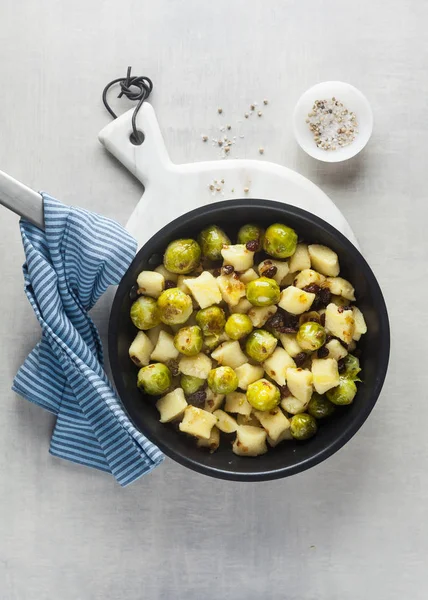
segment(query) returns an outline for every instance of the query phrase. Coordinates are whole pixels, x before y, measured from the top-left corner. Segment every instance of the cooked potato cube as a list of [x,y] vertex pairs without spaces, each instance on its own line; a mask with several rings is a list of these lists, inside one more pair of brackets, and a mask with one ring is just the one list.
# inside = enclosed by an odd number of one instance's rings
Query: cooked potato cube
[[272,447],[276,447],[280,442],[285,441],[289,441],[294,439],[292,435],[291,436],[291,431],[289,427],[288,429],[284,430],[277,440],[274,440],[268,436],[267,438],[268,444]]
[[281,343],[284,348],[292,358],[293,358],[299,354],[303,351],[296,339],[296,334],[292,334],[280,333],[279,338]]
[[164,278],[166,280],[172,281],[177,284],[178,276],[178,275],[169,271],[165,268],[163,264],[162,264],[157,267],[156,267],[154,271],[161,274]]
[[354,332],[353,339],[357,341],[359,340],[361,336],[367,332],[367,326],[364,317],[363,313],[356,306],[352,307],[355,324],[355,328]]
[[312,358],[312,365],[313,385],[315,389],[319,394],[323,394],[330,389],[339,385],[339,381],[338,362],[333,358],[326,358],[324,359]]
[[248,316],[251,320],[254,327],[257,328],[262,327],[267,321],[267,320],[277,312],[277,306],[273,305],[272,306],[260,307],[253,307],[247,312]]
[[277,383],[281,386],[286,384],[286,370],[291,367],[296,367],[295,363],[286,350],[278,346],[273,353],[263,364],[264,369],[267,375],[273,379]]
[[213,416],[215,416],[217,420],[217,426],[219,430],[225,433],[232,433],[238,430],[238,426],[237,421],[231,416],[222,410],[218,409],[219,410],[214,411]]
[[355,329],[355,324],[354,315],[352,310],[345,310],[341,307],[337,307],[335,304],[331,303],[326,307],[325,320],[325,329],[331,334],[339,338],[348,344],[352,341]]
[[335,252],[326,246],[315,244],[308,246],[308,249],[311,261],[312,268],[324,275],[334,277],[338,276],[340,271],[338,256]]
[[239,272],[248,270],[253,266],[254,260],[254,253],[247,249],[244,244],[238,244],[234,245],[224,245],[221,251],[224,261],[224,265],[232,265],[235,271]]
[[189,295],[191,295],[191,292],[189,288],[185,282],[185,280],[196,279],[196,277],[190,277],[186,275],[179,275],[177,281],[177,288]]
[[294,415],[305,411],[307,407],[308,403],[298,399],[291,395],[282,399],[280,405],[286,412]]
[[153,349],[153,345],[149,337],[143,331],[139,331],[136,336],[129,349],[129,355],[131,359],[136,365],[140,367],[148,365],[150,361],[150,355]]
[[176,388],[176,389],[162,397],[156,403],[156,407],[160,414],[160,423],[166,423],[174,420],[181,416],[188,405],[182,388]]
[[332,294],[339,296],[342,296],[346,299],[350,301],[355,301],[355,290],[350,282],[340,277],[328,277],[325,282],[324,285],[329,288]]
[[175,348],[174,343],[174,339],[172,335],[162,330],[159,335],[157,343],[151,355],[151,360],[165,363],[167,361],[176,359],[179,355],[179,351]]
[[184,417],[182,421],[179,425],[179,429],[183,432],[199,438],[208,439],[210,438],[212,428],[216,425],[217,421],[216,417],[212,414],[202,409],[189,405],[188,405],[184,412]]
[[273,279],[280,285],[289,272],[289,267],[288,262],[270,259],[266,259],[258,265],[258,271],[261,276],[265,276],[265,271],[272,267],[276,267],[276,272],[271,278]]
[[149,338],[154,348],[156,345],[161,331],[168,331],[168,327],[164,324],[160,324],[160,325],[150,329],[145,332]]
[[245,415],[239,414],[237,415],[237,419],[238,425],[250,425],[252,426],[261,428],[261,425],[259,421],[254,414],[254,413],[249,414],[251,415]]
[[331,339],[325,346],[329,352],[328,356],[338,361],[346,356],[348,352],[340,342],[336,339]]
[[181,356],[178,367],[180,372],[185,375],[196,377],[203,379],[207,379],[209,373],[212,368],[212,362],[210,358],[204,354],[200,353],[198,355],[190,357],[186,356]]
[[222,300],[222,296],[216,279],[211,273],[204,271],[199,277],[195,278],[185,279],[184,283],[190,291],[193,297],[202,309],[203,309],[215,304],[219,304]]
[[262,378],[264,374],[264,369],[260,366],[253,365],[247,362],[246,363],[236,368],[235,371],[238,377],[238,387],[243,390],[246,391],[249,385],[254,382]]
[[245,393],[237,392],[233,392],[226,395],[225,411],[232,413],[244,415],[248,416],[252,413],[252,408],[247,399]]
[[326,278],[321,274],[314,270],[310,269],[305,269],[296,276],[294,280],[294,286],[301,289],[311,284],[315,284],[321,286],[325,282]]
[[312,387],[313,377],[311,371],[299,368],[288,368],[286,374],[287,386],[292,395],[299,400],[305,403],[308,403],[313,393],[313,385]]
[[302,243],[298,243],[295,253],[290,257],[289,262],[289,269],[290,273],[294,273],[298,271],[302,271],[311,267],[311,262],[307,245]]
[[331,302],[337,306],[349,306],[349,300],[346,299],[341,296],[335,295],[332,294],[331,298]]
[[258,279],[259,276],[253,268],[250,268],[240,275],[240,280],[245,284],[246,284],[253,280]]
[[290,427],[290,422],[279,407],[277,407],[270,411],[254,411],[255,416],[257,417],[270,438],[275,442],[280,437],[282,433]]
[[237,305],[241,299],[245,296],[245,285],[238,277],[235,273],[230,275],[222,275],[217,278],[217,282],[223,299],[228,305],[232,307]]
[[251,426],[247,426],[239,426],[237,433],[236,439],[233,445],[233,452],[238,455],[243,456],[256,456],[261,455],[267,452],[266,440],[267,436],[266,431],[260,428]]
[[197,441],[197,447],[205,447],[209,449],[210,453],[214,452],[218,449],[220,442],[220,433],[218,427],[214,426],[211,431],[210,437],[208,439],[200,438]]
[[210,388],[205,389],[206,394],[206,398],[204,408],[207,411],[212,413],[221,407],[225,398],[224,394],[217,394],[213,392]]
[[234,369],[242,365],[248,361],[247,357],[242,351],[240,345],[238,341],[229,341],[222,344],[211,354],[212,358],[217,361],[220,365],[224,366],[228,366]]
[[296,277],[296,273],[288,273],[284,278],[281,283],[281,287],[289,287],[287,286],[293,285],[295,277]]
[[232,313],[247,314],[248,312],[253,306],[246,298],[242,298],[235,306],[231,307],[229,307],[231,312]]
[[137,281],[138,289],[138,293],[155,298],[158,298],[165,287],[165,281],[164,277],[160,273],[153,271],[142,271],[138,276]]
[[283,309],[292,314],[297,315],[301,314],[309,310],[315,298],[315,294],[306,292],[294,286],[289,286],[282,291],[279,303],[277,304]]

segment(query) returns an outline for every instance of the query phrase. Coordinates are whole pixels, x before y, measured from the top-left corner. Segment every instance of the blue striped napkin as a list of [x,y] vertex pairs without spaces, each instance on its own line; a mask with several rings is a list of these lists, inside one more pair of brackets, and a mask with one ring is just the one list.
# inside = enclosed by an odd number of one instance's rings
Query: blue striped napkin
[[136,242],[120,225],[108,219],[81,209],[68,207],[43,193],[45,225],[45,232],[23,220],[20,225],[26,260],[23,268],[26,294],[42,328],[42,339],[25,361],[14,379],[13,390],[57,416],[50,447],[50,454],[111,473],[123,487],[156,467],[163,459],[162,453],[135,428],[125,413],[119,400],[103,369],[103,350],[98,332],[88,313],[109,285],[118,284],[135,254]]

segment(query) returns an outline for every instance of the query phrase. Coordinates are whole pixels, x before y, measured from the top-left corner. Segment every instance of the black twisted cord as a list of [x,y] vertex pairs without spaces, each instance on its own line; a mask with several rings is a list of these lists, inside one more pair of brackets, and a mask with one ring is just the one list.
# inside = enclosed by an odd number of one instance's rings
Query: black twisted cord
[[133,132],[130,139],[133,144],[138,145],[142,144],[144,140],[144,134],[137,129],[136,120],[139,111],[143,103],[150,95],[153,89],[153,84],[150,78],[142,76],[137,77],[131,76],[131,67],[128,68],[126,77],[118,78],[113,80],[106,85],[103,91],[102,98],[104,106],[115,120],[117,116],[110,106],[107,100],[107,93],[111,87],[119,83],[121,90],[117,98],[125,96],[130,100],[139,102],[134,110],[132,117],[132,126]]

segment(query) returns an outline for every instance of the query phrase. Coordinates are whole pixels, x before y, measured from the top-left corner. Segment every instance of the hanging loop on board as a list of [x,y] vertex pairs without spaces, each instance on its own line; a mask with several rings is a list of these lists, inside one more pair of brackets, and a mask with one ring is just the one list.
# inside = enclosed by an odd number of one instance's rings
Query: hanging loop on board
[[132,117],[132,126],[133,132],[130,137],[130,141],[135,145],[141,145],[144,140],[144,134],[137,129],[136,120],[139,111],[143,103],[150,95],[153,89],[153,84],[150,78],[143,76],[131,76],[131,71],[132,67],[128,67],[127,73],[126,77],[118,78],[113,80],[106,85],[103,91],[102,98],[105,107],[112,117],[116,120],[117,116],[110,106],[107,100],[107,93],[112,86],[119,84],[121,89],[118,98],[125,96],[130,100],[135,101],[139,101],[134,110]]

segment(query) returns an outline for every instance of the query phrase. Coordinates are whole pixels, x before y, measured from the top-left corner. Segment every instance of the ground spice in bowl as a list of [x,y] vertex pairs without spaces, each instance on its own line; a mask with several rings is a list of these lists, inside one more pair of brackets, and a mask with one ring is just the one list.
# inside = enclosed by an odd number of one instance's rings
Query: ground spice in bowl
[[330,99],[320,100],[316,100],[306,120],[314,136],[314,140],[318,148],[328,151],[334,151],[341,147],[351,144],[355,139],[358,133],[358,125],[355,113],[347,109],[344,104],[334,97]]

